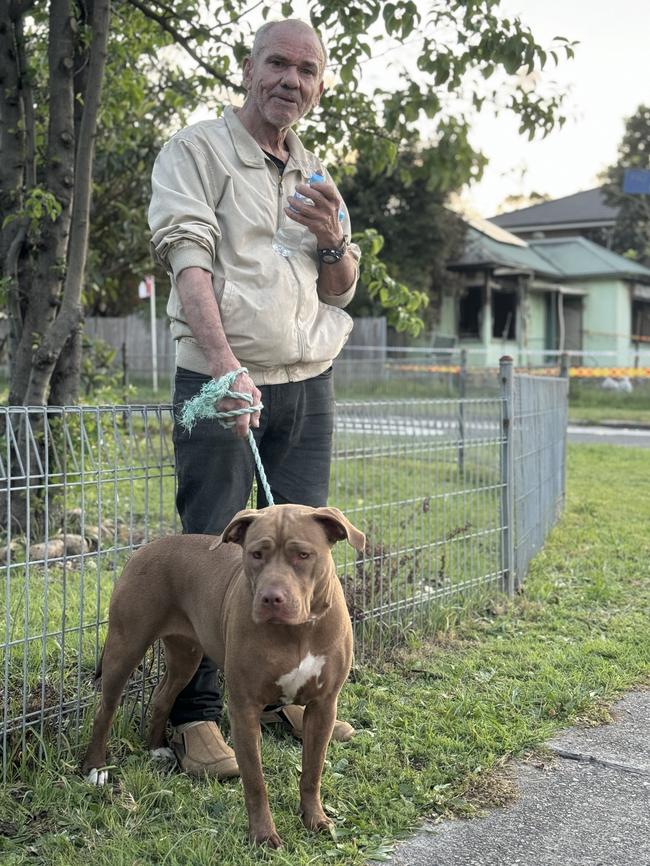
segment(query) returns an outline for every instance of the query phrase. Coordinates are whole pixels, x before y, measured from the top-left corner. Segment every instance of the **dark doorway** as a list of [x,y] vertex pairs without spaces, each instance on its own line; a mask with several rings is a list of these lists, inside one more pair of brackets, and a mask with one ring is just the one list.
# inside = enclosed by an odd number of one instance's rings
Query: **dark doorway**
[[516,340],[516,324],[518,300],[517,292],[513,291],[493,291],[492,296],[493,338],[503,340]]
[[483,286],[474,286],[466,288],[460,297],[459,310],[459,326],[458,330],[460,339],[478,339],[482,335],[480,333],[484,300],[483,299]]
[[564,324],[564,350],[568,352],[575,351],[582,351],[582,336],[583,330],[582,326],[583,306],[583,302],[581,297],[577,297],[563,296],[563,302]]

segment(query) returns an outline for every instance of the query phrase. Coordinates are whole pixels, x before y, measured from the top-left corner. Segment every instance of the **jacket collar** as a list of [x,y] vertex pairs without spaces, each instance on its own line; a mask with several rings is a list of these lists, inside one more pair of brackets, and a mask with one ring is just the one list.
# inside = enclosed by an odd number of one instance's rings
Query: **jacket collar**
[[[223,113],[223,117],[239,158],[246,166],[263,168],[266,163],[266,158],[261,148],[241,122],[232,106],[226,106]],[[299,169],[303,175],[308,176],[314,169],[314,165],[296,133],[290,129],[287,133],[285,142],[290,154],[286,169]]]

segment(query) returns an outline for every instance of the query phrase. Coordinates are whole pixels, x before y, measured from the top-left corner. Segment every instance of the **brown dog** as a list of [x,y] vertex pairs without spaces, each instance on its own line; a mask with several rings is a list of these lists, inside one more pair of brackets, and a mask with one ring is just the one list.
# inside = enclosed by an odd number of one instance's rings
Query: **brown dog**
[[320,799],[320,781],[326,751],[336,718],[337,696],[351,668],[352,638],[350,619],[329,548],[342,538],[361,551],[366,539],[337,508],[280,505],[239,512],[220,536],[186,535],[162,538],[142,547],[130,558],[114,590],[110,604],[108,633],[101,660],[102,695],[82,770],[91,782],[102,785],[106,780],[106,745],[112,718],[129,675],[155,640],[163,639],[167,671],[155,690],[150,728],[150,749],[164,747],[166,721],[176,696],[191,679],[205,653],[224,671],[229,697],[229,714],[235,751],[243,783],[251,841],[277,847],[281,845],[269,808],[260,759],[260,714],[267,705],[295,703],[306,706],[303,727],[303,756],[300,786],[300,811],[307,829],[326,830],[332,823],[323,811]]

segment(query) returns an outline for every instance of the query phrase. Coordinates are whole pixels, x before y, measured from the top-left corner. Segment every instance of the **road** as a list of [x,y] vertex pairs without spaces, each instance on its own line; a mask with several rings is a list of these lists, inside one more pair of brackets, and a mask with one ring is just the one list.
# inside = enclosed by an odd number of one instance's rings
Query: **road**
[[623,427],[568,425],[568,438],[570,442],[586,444],[609,444],[636,447],[650,448],[650,429],[646,428],[640,429]]
[[[456,416],[451,417],[421,418],[414,420],[397,415],[393,417],[366,417],[339,411],[336,420],[336,429],[341,433],[371,434],[375,436],[420,436],[454,438],[458,437],[458,420]],[[598,426],[570,424],[568,428],[568,441],[573,443],[592,444],[608,444],[635,447],[650,448],[650,428],[641,428],[617,426]],[[500,423],[494,418],[470,418],[465,421],[465,439],[499,437]]]

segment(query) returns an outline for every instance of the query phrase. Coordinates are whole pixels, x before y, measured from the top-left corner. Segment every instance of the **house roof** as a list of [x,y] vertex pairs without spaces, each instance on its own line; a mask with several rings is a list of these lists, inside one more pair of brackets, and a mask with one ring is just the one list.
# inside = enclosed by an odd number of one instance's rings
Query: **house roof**
[[650,282],[650,269],[630,259],[624,257],[583,237],[568,237],[564,238],[549,238],[530,241],[530,246],[542,257],[554,265],[565,279],[573,279],[597,277],[602,279],[607,277],[632,280],[646,283]]
[[583,237],[552,238],[528,241],[523,247],[519,238],[517,245],[498,241],[479,230],[475,225],[468,226],[462,257],[449,264],[451,270],[471,270],[507,268],[516,271],[527,271],[544,278],[550,278],[556,282],[596,278],[615,278],[650,284],[650,269],[623,257]]
[[461,257],[450,264],[449,268],[455,270],[468,270],[491,269],[501,267],[508,268],[518,271],[531,272],[550,277],[557,278],[561,276],[557,268],[546,258],[541,256],[527,243],[522,245],[520,238],[517,244],[506,243],[498,241],[484,233],[473,225],[469,225],[466,232],[464,248]]
[[560,198],[491,217],[490,222],[511,231],[530,231],[539,230],[595,227],[612,225],[616,220],[619,209],[608,204],[605,200],[604,187],[598,187]]

